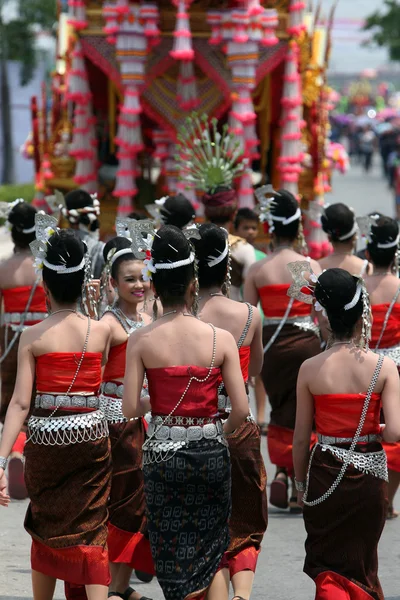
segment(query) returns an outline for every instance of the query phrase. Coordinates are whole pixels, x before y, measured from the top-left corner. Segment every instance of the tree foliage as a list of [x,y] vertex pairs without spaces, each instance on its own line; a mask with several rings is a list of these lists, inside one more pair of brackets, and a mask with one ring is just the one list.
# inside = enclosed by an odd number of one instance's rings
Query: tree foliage
[[22,85],[28,84],[32,78],[36,63],[35,40],[35,26],[47,31],[53,31],[56,18],[56,0],[19,0],[19,18],[6,23],[1,23],[1,35],[4,36],[3,41],[3,46],[7,59],[18,61],[20,64],[20,79]]
[[372,42],[379,46],[388,48],[390,59],[394,61],[400,61],[400,39],[399,35],[400,29],[400,3],[396,0],[384,0],[382,9],[375,12],[368,17],[364,26],[364,30],[372,32]]

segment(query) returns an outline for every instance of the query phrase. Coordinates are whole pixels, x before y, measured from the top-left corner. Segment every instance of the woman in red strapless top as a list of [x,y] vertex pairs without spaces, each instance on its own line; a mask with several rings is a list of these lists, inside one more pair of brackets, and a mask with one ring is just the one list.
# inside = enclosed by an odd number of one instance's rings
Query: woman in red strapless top
[[[304,506],[303,514],[307,535],[304,571],[316,582],[316,600],[384,599],[378,576],[378,543],[384,526],[387,508],[387,469],[386,456],[381,443],[380,411],[382,405],[386,422],[382,437],[387,441],[394,441],[400,438],[400,385],[396,367],[391,360],[379,356],[363,347],[368,338],[369,303],[368,296],[364,297],[362,280],[341,269],[329,269],[319,276],[315,284],[314,297],[326,311],[332,334],[332,340],[328,350],[304,363],[300,369],[297,387],[297,409],[293,448],[293,456],[299,505]],[[314,422],[318,441],[310,453],[310,440]]]
[[[110,489],[111,465],[107,423],[101,410],[99,396],[102,367],[106,359],[110,333],[107,325],[93,321],[76,311],[84,283],[85,247],[72,231],[61,230],[51,233],[41,258],[43,262],[43,281],[50,307],[50,316],[41,322],[25,330],[21,336],[16,384],[6,417],[0,449],[0,504],[6,506],[8,502],[4,469],[13,444],[23,422],[30,410],[32,390],[36,382],[36,396],[32,413],[28,423],[28,439],[25,446],[25,476],[30,502],[25,521],[25,527],[32,537],[31,565],[34,600],[52,599],[57,578],[76,585],[85,585],[88,600],[106,600],[108,591],[109,573],[107,542],[107,503]],[[36,228],[43,244],[43,236],[55,228],[55,220],[41,215]]]
[[[0,422],[4,422],[5,415],[13,393],[17,370],[17,357],[20,332],[26,327],[41,321],[46,315],[47,311],[44,292],[42,285],[38,283],[33,264],[33,258],[28,244],[35,239],[35,220],[36,209],[21,200],[11,204],[7,217],[8,222],[11,228],[11,234],[14,245],[14,252],[10,257],[0,263],[0,292],[3,300],[1,309],[2,321],[0,336],[2,346],[0,362],[1,378]],[[26,498],[26,488],[24,482],[22,457],[23,447],[26,440],[25,426],[21,432],[12,450],[12,457],[9,464],[9,492],[12,498],[21,499]]]
[[[231,433],[242,425],[248,414],[248,403],[235,342],[229,333],[194,318],[190,311],[196,295],[196,284],[194,272],[194,253],[183,233],[174,226],[163,226],[154,238],[151,254],[146,265],[153,278],[154,289],[163,306],[163,316],[147,327],[139,330],[128,340],[127,367],[124,383],[123,411],[126,417],[137,417],[148,411],[148,402],[140,399],[142,383],[146,372],[149,386],[151,417],[143,450],[143,469],[150,541],[156,574],[166,600],[186,600],[190,599],[227,600],[228,591],[222,572],[218,570],[229,543],[228,523],[231,500],[230,459],[224,432]],[[221,375],[233,408],[223,426],[218,411],[218,386]]]
[[[306,259],[297,252],[299,231],[301,231],[301,212],[297,201],[292,194],[284,190],[273,193],[273,204],[263,208],[264,220],[270,221],[271,227],[270,231],[274,249],[266,258],[253,265],[246,279],[244,295],[245,299],[256,307],[260,301],[265,316],[263,329],[264,361],[262,371],[262,377],[271,407],[270,422],[268,428],[267,444],[271,462],[276,465],[276,473],[270,489],[270,503],[278,508],[285,509],[289,506],[291,512],[298,512],[293,476],[292,448],[296,409],[296,384],[299,368],[304,361],[320,352],[320,343],[319,332],[311,316],[311,306],[288,298],[287,292],[291,283],[290,273],[287,268],[288,263]],[[311,261],[312,270],[317,274],[322,271],[316,261]],[[292,493],[288,499],[289,479],[292,483]]]
[[102,319],[111,328],[111,346],[103,377],[102,391],[103,409],[109,424],[110,438],[112,451],[113,471],[109,507],[108,540],[110,566],[112,577],[110,589],[117,594],[127,594],[132,600],[136,599],[129,585],[132,569],[150,574],[155,573],[147,533],[142,466],[142,447],[145,437],[144,421],[142,417],[127,421],[122,412],[123,381],[125,373],[126,351],[128,339],[138,329],[151,322],[149,315],[139,313],[138,309],[150,287],[149,283],[143,281],[143,261],[137,260],[132,252],[131,241],[124,237],[117,237],[110,240],[104,248],[104,259],[106,263],[106,271],[111,275],[111,284],[116,294],[114,305],[106,310]]
[[[371,348],[379,353],[391,357],[400,370],[400,283],[395,265],[395,257],[398,246],[399,227],[396,221],[387,217],[382,217],[372,226],[370,239],[367,245],[366,255],[373,265],[373,275],[366,278],[366,284],[371,300],[373,320],[371,343]],[[388,518],[393,518],[399,516],[393,507],[394,499],[400,483],[400,444],[390,444],[384,443],[384,448],[387,454],[389,473],[388,495],[389,501]]]
[[[266,471],[261,453],[259,428],[250,412],[246,421],[228,440],[231,462],[232,486],[232,511],[230,521],[230,545],[225,556],[224,571],[228,587],[231,579],[235,596],[250,598],[258,556],[268,520],[268,511],[266,491]],[[262,341],[262,325],[259,311],[251,305],[239,303],[226,297],[222,292],[227,280],[229,265],[228,239],[224,230],[213,224],[202,224],[199,229],[200,239],[194,241],[198,263],[198,273],[200,289],[200,317],[202,321],[215,325],[230,332],[237,343],[243,380],[248,386],[249,374],[253,377],[259,374],[263,362]],[[222,384],[219,394],[219,410],[222,418],[229,416],[230,406],[229,398]]]

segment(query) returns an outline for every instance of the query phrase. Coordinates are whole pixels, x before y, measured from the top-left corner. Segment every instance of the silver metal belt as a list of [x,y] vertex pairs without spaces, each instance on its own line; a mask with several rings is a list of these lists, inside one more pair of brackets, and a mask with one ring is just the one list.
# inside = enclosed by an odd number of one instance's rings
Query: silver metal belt
[[[135,417],[131,419],[127,419],[124,415],[122,409],[122,401],[124,390],[124,385],[113,382],[103,382],[101,388],[100,407],[109,423],[119,423],[137,420],[140,417]],[[141,393],[141,398],[148,396],[148,391],[147,387],[143,387]]]
[[399,345],[388,348],[379,348],[374,350],[374,352],[383,356],[386,356],[392,359],[399,368],[400,364],[400,345]]
[[[322,435],[323,434],[318,434],[318,442],[321,444],[331,445],[342,444],[348,443],[351,444],[354,438],[335,437]],[[376,442],[380,441],[380,436],[376,434],[369,434],[368,435],[360,436],[357,441],[361,443]]]
[[202,439],[214,439],[223,434],[223,430],[221,421],[212,422],[201,425],[195,425],[186,427],[177,425],[170,426],[166,425],[159,426],[153,418],[148,427],[147,434],[148,438],[152,436],[153,440],[161,441],[186,442],[198,441]]
[[102,393],[106,396],[115,396],[122,399],[123,397],[124,385],[122,384],[124,383],[118,384],[114,382],[104,382],[101,387],[101,389]]
[[54,409],[55,407],[68,408],[81,408],[98,409],[100,406],[100,401],[99,396],[95,395],[86,396],[82,395],[64,395],[42,394],[38,394],[35,399],[35,408],[48,409]]
[[23,318],[24,322],[39,321],[43,320],[48,314],[44,312],[36,312],[20,313],[14,312],[16,313],[4,313],[2,316],[2,324],[20,324]]
[[[320,331],[319,326],[315,324],[312,320],[310,316],[306,316],[302,317],[300,316],[298,317],[288,317],[285,322],[285,324],[289,324],[300,329],[304,331],[310,331],[319,337]],[[280,324],[283,318],[277,318],[273,317],[271,318],[265,317],[264,320],[263,326],[276,326]]]
[[[232,410],[231,402],[229,396],[227,396],[223,394],[219,394],[218,397],[218,409],[219,413],[230,413]],[[252,412],[250,406],[249,409],[249,414],[246,420],[248,422],[253,422],[255,421],[254,416]],[[248,400],[250,405],[250,399],[248,395]]]
[[31,416],[28,422],[28,442],[36,444],[56,446],[57,445],[68,445],[78,443],[94,441],[109,436],[108,425],[103,413],[100,409],[89,413],[65,416],[49,417],[51,418]]
[[[376,452],[365,452],[367,453],[354,452],[351,457],[348,463],[358,470],[366,474],[371,474],[380,479],[388,482],[387,458],[384,449]],[[350,451],[330,444],[319,444],[323,452],[328,452],[343,462],[349,459]],[[360,441],[363,438],[359,438]]]

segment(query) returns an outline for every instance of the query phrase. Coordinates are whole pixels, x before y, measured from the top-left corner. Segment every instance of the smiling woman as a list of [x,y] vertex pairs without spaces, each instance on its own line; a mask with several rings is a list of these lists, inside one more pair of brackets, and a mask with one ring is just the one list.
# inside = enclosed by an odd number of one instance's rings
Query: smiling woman
[[[109,507],[108,546],[112,580],[110,588],[117,596],[128,591],[130,576],[133,568],[148,573],[153,573],[153,565],[147,533],[142,470],[142,447],[145,436],[144,422],[142,418],[127,420],[123,415],[121,409],[125,371],[125,358],[128,339],[138,329],[149,323],[151,319],[145,314],[140,314],[139,309],[151,284],[144,281],[142,271],[144,263],[136,258],[132,251],[130,239],[123,237],[116,237],[109,241],[104,249],[104,258],[106,262],[106,278],[110,273],[110,281],[115,293],[115,299],[113,305],[107,309],[102,319],[108,324],[111,330],[111,346],[107,364],[104,371],[102,389],[103,409],[108,419],[112,452],[113,470]],[[143,387],[143,395],[148,394]]]

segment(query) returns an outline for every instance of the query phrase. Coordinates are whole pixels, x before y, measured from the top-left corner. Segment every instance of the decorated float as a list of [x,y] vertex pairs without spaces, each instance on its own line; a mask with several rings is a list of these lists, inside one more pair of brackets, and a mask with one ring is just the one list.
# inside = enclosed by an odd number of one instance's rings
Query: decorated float
[[131,2],[127,0],[68,0],[69,11],[59,13],[58,54],[50,89],[43,89],[43,98],[32,98],[32,134],[25,150],[35,161],[37,194],[34,203],[44,206],[44,196],[56,188],[65,192],[78,186],[98,195],[102,206],[102,225],[105,231],[111,229],[117,215],[127,215],[133,210],[141,210],[159,196],[182,191],[191,199],[201,217],[202,212],[196,189],[191,189],[180,175],[176,144],[178,132],[193,111],[218,120],[218,127],[226,123],[242,146],[248,165],[237,182],[239,207],[253,207],[255,203],[253,188],[255,172],[261,184],[271,182],[275,188],[286,187],[298,196],[307,215],[307,230],[313,256],[326,252],[318,224],[318,207],[329,184],[331,163],[327,157],[329,90],[326,84],[326,69],[329,57],[331,19],[322,25],[320,9],[306,10],[305,2],[298,0],[171,0]]

